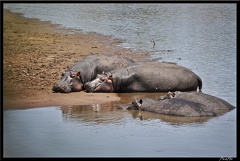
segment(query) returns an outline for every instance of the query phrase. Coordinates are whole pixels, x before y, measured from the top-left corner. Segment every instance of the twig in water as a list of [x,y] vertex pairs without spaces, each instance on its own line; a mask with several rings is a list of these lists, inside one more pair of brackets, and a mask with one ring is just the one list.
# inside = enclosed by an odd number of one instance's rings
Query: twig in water
[[150,41],[153,42],[153,50],[155,46],[155,41],[154,40]]

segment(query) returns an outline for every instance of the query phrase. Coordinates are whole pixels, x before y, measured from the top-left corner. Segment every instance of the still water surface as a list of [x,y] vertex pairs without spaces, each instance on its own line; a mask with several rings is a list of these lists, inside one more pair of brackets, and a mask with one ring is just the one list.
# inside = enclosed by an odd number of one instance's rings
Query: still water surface
[[[116,104],[111,103],[98,105],[63,107],[53,107],[22,110],[10,110],[4,111],[4,156],[214,156],[218,157],[223,156],[229,157],[236,156],[236,109],[218,117],[204,120],[183,120],[178,118],[170,119],[159,115],[149,116],[149,113],[143,113],[146,119],[140,120],[136,113],[116,110]],[[151,58],[160,61],[170,61],[189,68],[201,77],[203,82],[203,92],[224,99],[236,107],[236,4],[227,3],[205,4],[154,4],[134,4],[127,3],[107,4],[33,4],[29,3],[19,4],[12,4],[4,3],[4,8],[21,13],[26,17],[37,18],[74,29],[74,32],[94,32],[99,34],[110,35],[114,38],[121,39],[123,47],[143,52],[149,53]],[[120,97],[124,101],[125,97],[123,93]],[[156,43],[153,48],[152,39]]]
[[103,105],[60,107],[39,108],[24,110],[12,110],[4,111],[4,157],[36,157],[40,156],[57,157],[152,157],[232,157],[236,156],[236,124],[234,123],[236,119],[236,110],[227,113],[221,116],[212,118],[187,118],[154,114],[147,112],[141,112],[143,119],[138,118],[138,111],[122,111],[112,107],[112,103]]

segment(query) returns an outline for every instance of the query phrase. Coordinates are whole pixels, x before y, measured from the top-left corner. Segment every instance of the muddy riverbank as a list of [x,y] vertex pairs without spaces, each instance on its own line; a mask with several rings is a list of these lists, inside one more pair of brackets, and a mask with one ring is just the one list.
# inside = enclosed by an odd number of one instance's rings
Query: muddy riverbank
[[59,105],[83,105],[95,103],[101,103],[120,100],[120,98],[117,94],[111,93],[89,93],[81,92],[66,94],[52,92],[52,86],[56,81],[60,79],[61,73],[76,62],[88,55],[106,53],[113,53],[118,55],[127,56],[140,60],[147,59],[148,55],[147,53],[138,53],[129,49],[122,48],[120,45],[121,41],[108,36],[93,34],[88,34],[76,33],[74,30],[61,28],[60,25],[53,24],[35,19],[26,18],[19,14],[4,10],[3,14],[3,97],[3,109],[18,108],[24,108],[48,106]]

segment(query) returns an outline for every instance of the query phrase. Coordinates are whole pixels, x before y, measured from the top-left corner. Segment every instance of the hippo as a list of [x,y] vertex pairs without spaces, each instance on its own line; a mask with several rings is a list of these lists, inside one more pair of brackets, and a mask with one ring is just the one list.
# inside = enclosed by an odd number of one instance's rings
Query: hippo
[[94,80],[88,82],[84,85],[86,92],[114,92],[118,93],[125,92],[156,92],[181,91],[196,91],[198,87],[200,92],[202,88],[202,81],[200,77],[190,70],[182,66],[169,62],[146,62],[142,64],[137,64],[131,65],[125,68],[119,69],[114,70],[106,73],[98,74]]
[[235,107],[224,100],[211,95],[200,92],[183,92],[178,91],[174,92],[168,92],[168,94],[164,97],[160,97],[160,99],[156,100],[148,98],[144,98],[136,99],[133,100],[132,103],[124,105],[120,105],[116,108],[122,109],[133,110],[139,110],[152,112],[160,114],[173,115],[177,116],[190,117],[212,116],[216,116],[222,114],[235,108]]
[[61,79],[53,85],[52,91],[55,92],[67,93],[72,92],[78,92],[83,90],[84,89],[83,85],[87,82],[90,81],[95,78],[98,73],[102,73],[104,71],[108,72],[109,71],[119,68],[125,67],[136,62],[134,60],[130,58],[106,53],[108,54],[94,54],[86,57],[80,60],[69,68],[66,72],[62,73]]

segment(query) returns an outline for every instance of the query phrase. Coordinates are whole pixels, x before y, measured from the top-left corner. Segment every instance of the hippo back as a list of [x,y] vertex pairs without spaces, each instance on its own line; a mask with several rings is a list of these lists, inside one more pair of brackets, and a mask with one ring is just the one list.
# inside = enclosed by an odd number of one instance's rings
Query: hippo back
[[172,99],[168,99],[156,101],[149,99],[144,99],[142,105],[140,108],[141,110],[146,111],[162,114],[173,115],[178,116],[191,117],[210,116],[214,116],[216,115],[213,111],[207,110],[203,104],[185,100],[176,98]]
[[125,67],[135,63],[135,62],[133,59],[112,54],[95,54],[88,56],[80,60],[69,68],[67,71],[76,72],[76,71],[80,71],[81,73],[83,83],[90,81],[96,77],[96,74],[101,74],[103,71],[106,72],[117,69]]
[[205,93],[197,92],[181,92],[177,94],[176,94],[175,98],[177,98],[186,100],[203,104],[208,108],[212,110],[231,110],[235,108],[235,107],[224,100],[219,98]]
[[117,77],[114,85],[114,89],[118,92],[133,92],[131,91],[138,92],[165,92],[178,90],[185,91],[195,91],[199,86],[199,91],[201,91],[202,85],[202,81],[200,77],[190,70],[182,66],[178,65],[174,63],[156,62],[146,62],[143,64],[134,64],[126,68],[122,69],[118,69],[112,72],[113,77]]

